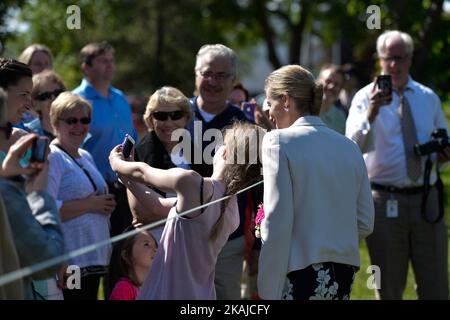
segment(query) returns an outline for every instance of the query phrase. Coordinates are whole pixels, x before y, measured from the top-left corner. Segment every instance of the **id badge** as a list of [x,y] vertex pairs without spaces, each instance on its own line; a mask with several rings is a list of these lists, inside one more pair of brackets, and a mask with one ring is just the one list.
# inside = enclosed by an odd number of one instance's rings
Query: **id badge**
[[395,199],[388,199],[386,203],[386,216],[389,218],[397,218],[398,216],[398,201]]

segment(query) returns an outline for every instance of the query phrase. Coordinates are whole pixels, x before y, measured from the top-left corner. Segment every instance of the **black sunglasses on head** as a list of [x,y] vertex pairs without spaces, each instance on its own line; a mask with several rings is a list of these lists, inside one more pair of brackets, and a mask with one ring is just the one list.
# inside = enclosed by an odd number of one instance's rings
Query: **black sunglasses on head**
[[90,124],[91,120],[91,118],[89,117],[84,117],[79,119],[74,117],[70,117],[66,119],[58,119],[62,121],[69,125],[74,125],[78,123],[79,122],[84,125]]
[[48,100],[53,97],[55,98],[59,96],[59,94],[60,94],[66,90],[58,89],[51,92],[49,91],[43,92],[37,95],[35,99],[42,101],[44,101]]
[[152,117],[157,120],[162,121],[166,121],[170,117],[171,120],[178,120],[184,117],[184,111],[178,110],[176,111],[167,112],[159,111],[155,111],[151,113]]
[[5,134],[5,138],[8,139],[11,137],[12,132],[13,128],[11,123],[9,122],[8,122],[4,125],[6,126],[0,126],[0,131],[3,131]]

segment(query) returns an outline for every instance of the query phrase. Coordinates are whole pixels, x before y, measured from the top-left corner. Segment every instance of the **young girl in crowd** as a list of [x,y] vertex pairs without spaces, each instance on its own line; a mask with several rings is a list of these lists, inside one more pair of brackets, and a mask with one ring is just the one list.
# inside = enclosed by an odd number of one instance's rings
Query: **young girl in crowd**
[[[110,296],[110,300],[135,300],[139,290],[145,279],[150,268],[158,246],[156,240],[150,232],[143,230],[141,232],[131,237],[125,239],[117,243],[113,248],[109,269],[109,288],[113,288]],[[124,233],[139,228],[139,224],[135,226],[131,226],[125,229]]]
[[261,163],[258,157],[263,130],[254,125],[237,123],[225,132],[224,144],[218,148],[213,160],[213,175],[209,178],[204,178],[194,171],[176,168],[166,170],[156,169],[144,163],[124,161],[120,145],[113,149],[110,155],[111,168],[118,173],[121,180],[128,187],[133,184],[140,183],[151,185],[161,190],[174,190],[178,198],[162,198],[154,193],[146,193],[147,197],[152,198],[154,211],[166,212],[168,217],[151,270],[139,293],[138,299],[215,299],[214,276],[217,257],[229,236],[239,226],[239,216],[236,198],[233,197],[180,217],[179,213],[218,199],[226,195],[231,195],[261,179]]

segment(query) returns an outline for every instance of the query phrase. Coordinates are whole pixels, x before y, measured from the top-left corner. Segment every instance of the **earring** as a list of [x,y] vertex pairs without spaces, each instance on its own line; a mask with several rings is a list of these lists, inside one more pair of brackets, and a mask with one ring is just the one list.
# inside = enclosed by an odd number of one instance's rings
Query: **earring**
[[288,110],[288,107],[284,107],[284,111],[287,112],[288,112],[289,108]]

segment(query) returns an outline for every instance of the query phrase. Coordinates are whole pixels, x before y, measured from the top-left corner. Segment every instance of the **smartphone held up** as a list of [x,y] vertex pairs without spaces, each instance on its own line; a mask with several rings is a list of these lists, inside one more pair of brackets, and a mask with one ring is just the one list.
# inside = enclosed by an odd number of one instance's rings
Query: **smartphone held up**
[[383,96],[387,97],[392,95],[392,80],[390,75],[378,75],[377,78],[376,82],[379,90],[381,91]]
[[249,102],[243,102],[241,108],[244,113],[250,120],[254,121],[254,113],[257,106],[255,103]]
[[125,158],[125,159],[129,158],[132,150],[135,143],[134,139],[128,134],[126,134],[125,138],[122,144],[122,153]]
[[38,136],[37,138],[32,141],[31,156],[29,162],[32,163],[45,163],[46,159],[47,150],[50,142],[48,138],[43,136]]

